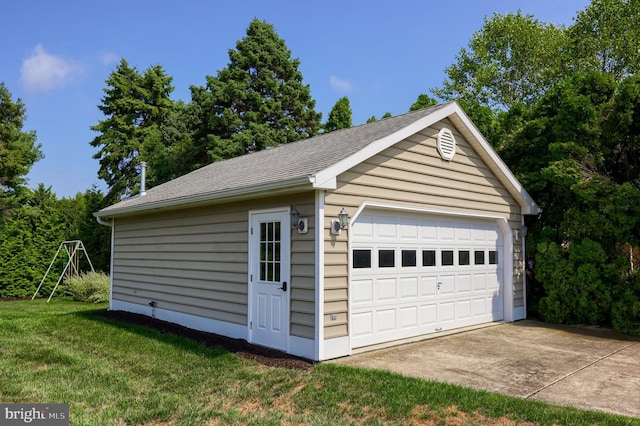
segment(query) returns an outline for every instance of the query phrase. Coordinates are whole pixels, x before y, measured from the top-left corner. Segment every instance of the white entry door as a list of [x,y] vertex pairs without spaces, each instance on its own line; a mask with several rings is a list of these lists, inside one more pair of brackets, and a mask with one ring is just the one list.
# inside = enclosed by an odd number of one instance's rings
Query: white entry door
[[255,213],[250,214],[250,280],[249,284],[250,300],[250,313],[249,317],[250,337],[252,343],[283,350],[287,350],[287,345],[289,330],[289,309],[290,239],[289,214],[288,210],[279,212]]

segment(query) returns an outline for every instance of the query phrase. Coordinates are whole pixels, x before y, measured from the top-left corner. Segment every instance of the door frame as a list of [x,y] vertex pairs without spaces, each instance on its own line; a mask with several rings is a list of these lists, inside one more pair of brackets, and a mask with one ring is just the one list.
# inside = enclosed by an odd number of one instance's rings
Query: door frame
[[290,211],[288,207],[267,209],[250,210],[248,221],[248,273],[247,277],[248,289],[247,317],[248,343],[255,343],[253,324],[256,320],[257,313],[254,301],[258,273],[259,249],[259,242],[260,238],[259,229],[254,229],[261,219],[272,218],[276,220],[280,218],[281,226],[281,281],[287,281],[287,289],[284,293],[284,312],[283,316],[285,340],[284,347],[265,345],[264,341],[259,344],[288,352],[289,344],[291,319],[290,315],[291,297],[291,238]]

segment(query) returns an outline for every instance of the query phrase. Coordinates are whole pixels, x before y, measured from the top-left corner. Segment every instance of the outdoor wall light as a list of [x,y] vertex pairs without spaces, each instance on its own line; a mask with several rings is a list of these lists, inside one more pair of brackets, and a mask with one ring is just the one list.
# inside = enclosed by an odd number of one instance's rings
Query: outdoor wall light
[[520,241],[521,239],[526,237],[528,229],[527,228],[524,224],[518,231],[518,229],[514,230],[514,238],[516,241]]
[[338,215],[339,224],[341,229],[345,229],[348,225],[348,219],[349,219],[347,211],[343,207],[342,209]]
[[300,218],[300,214],[294,206],[291,206],[290,212],[291,222],[291,227],[297,229],[298,233],[308,233],[308,218]]
[[291,223],[291,227],[296,229],[300,221],[300,214],[294,206],[291,206],[290,213]]
[[342,229],[346,229],[348,225],[348,221],[349,217],[347,212],[343,207],[338,216],[338,220],[332,220],[331,224],[330,233],[333,235],[340,235]]

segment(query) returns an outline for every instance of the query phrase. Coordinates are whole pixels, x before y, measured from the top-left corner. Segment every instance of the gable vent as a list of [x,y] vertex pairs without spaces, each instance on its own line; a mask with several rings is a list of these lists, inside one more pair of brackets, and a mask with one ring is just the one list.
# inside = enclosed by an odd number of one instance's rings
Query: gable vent
[[437,141],[437,148],[442,158],[448,161],[451,161],[455,154],[456,146],[456,142],[453,133],[447,128],[442,128],[438,134]]

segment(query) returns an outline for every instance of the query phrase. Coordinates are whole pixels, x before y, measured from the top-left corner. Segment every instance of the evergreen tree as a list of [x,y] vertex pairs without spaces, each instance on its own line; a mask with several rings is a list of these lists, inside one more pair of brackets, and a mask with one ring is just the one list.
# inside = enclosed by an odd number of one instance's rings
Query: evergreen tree
[[206,87],[191,87],[192,101],[198,119],[194,133],[194,160],[201,165],[309,137],[317,133],[320,127],[320,114],[315,111],[315,101],[311,98],[309,86],[303,84],[298,59],[292,59],[284,40],[279,37],[271,24],[254,19],[248,27],[246,37],[237,42],[236,48],[229,51],[229,64],[214,77],[207,76]]
[[[162,148],[160,126],[171,112],[173,104],[169,96],[173,90],[171,84],[172,78],[166,74],[160,65],[150,67],[141,75],[135,67],[130,67],[124,58],[106,81],[108,87],[104,89],[105,95],[99,108],[106,117],[91,129],[100,133],[90,144],[101,149],[93,157],[101,161],[98,176],[106,182],[109,188],[108,198],[114,201],[120,198],[133,195],[138,191],[139,177],[138,163],[158,155],[156,151]],[[152,181],[154,163],[149,165]]]
[[26,182],[25,177],[35,162],[43,158],[40,144],[36,144],[36,132],[26,132],[22,131],[27,112],[20,98],[13,102],[11,94],[4,84],[0,81],[0,222],[7,212],[19,204],[17,194],[20,190],[20,186]]
[[333,107],[329,114],[328,119],[324,127],[325,134],[326,133],[341,129],[352,127],[352,111],[350,107],[350,103],[348,97],[345,96],[339,99]]

